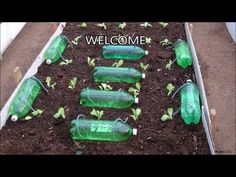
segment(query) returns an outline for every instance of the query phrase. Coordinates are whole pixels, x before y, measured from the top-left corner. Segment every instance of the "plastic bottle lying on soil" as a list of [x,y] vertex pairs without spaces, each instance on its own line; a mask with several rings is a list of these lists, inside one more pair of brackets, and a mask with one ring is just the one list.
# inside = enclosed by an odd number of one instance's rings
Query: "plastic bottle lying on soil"
[[103,57],[106,59],[124,59],[137,60],[145,56],[146,55],[148,55],[148,51],[144,51],[141,47],[137,46],[129,45],[105,45],[107,46],[103,46],[102,53]]
[[73,119],[71,123],[71,127],[70,131],[72,139],[77,141],[79,140],[83,140],[104,141],[108,141],[115,142],[127,140],[130,136],[138,134],[137,133],[137,129],[133,129],[127,124],[120,120],[111,121],[107,120],[101,120],[81,119]]
[[181,90],[181,116],[185,123],[188,125],[192,123],[194,124],[198,124],[200,121],[201,117],[200,104],[199,95],[199,91],[196,85],[191,80],[187,80],[187,82],[183,87]]
[[187,68],[187,67],[192,65],[193,61],[192,56],[190,52],[190,49],[187,42],[184,41],[179,39],[175,44],[175,48],[174,48],[176,56],[177,62],[177,64],[183,68]]
[[46,51],[44,55],[44,59],[45,59],[47,64],[55,63],[56,62],[60,59],[61,55],[64,51],[67,45],[67,41],[65,37],[61,35],[59,35],[55,37],[50,45]]
[[16,95],[11,103],[9,110],[9,115],[11,115],[11,119],[12,121],[16,121],[19,119],[23,118],[28,113],[31,108],[31,106],[38,95],[41,89],[41,87],[37,80],[36,81],[33,77],[29,78],[23,82],[20,88],[16,94]]
[[142,74],[137,70],[133,68],[123,67],[95,67],[93,75],[95,82],[105,82],[109,81],[112,82],[116,82],[133,83],[140,82],[142,78],[145,78],[145,74],[144,73]]
[[83,89],[81,93],[80,94],[80,104],[84,106],[93,107],[97,107],[114,108],[118,109],[127,108],[131,106],[132,104],[137,103],[138,103],[138,98],[135,98],[130,94],[126,92],[122,91],[112,91],[100,90],[90,89],[86,88],[88,89]]

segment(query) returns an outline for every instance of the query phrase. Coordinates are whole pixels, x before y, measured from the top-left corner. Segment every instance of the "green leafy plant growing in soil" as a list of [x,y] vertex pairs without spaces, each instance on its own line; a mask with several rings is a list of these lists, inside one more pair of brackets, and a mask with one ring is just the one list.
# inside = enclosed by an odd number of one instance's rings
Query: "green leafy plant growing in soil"
[[80,28],[87,28],[87,24],[84,22],[78,25],[76,25]]
[[167,96],[170,96],[173,91],[174,91],[175,87],[172,83],[168,83],[166,88],[168,91]]
[[165,67],[166,69],[171,70],[171,67],[173,63],[171,59],[169,59],[169,61],[166,65]]
[[101,90],[107,90],[108,91],[113,89],[110,85],[105,83],[101,83],[101,85],[97,87]]
[[167,112],[165,112],[165,115],[164,113],[160,119],[163,121],[170,120],[174,119],[173,118],[173,107],[172,109],[171,107],[167,109]]
[[56,82],[55,84],[55,81],[52,85],[51,81],[52,83],[52,78],[49,76],[47,76],[46,79],[46,81],[45,81],[48,87],[54,89],[55,89]]
[[90,113],[90,115],[95,116],[99,119],[101,119],[104,113],[103,109],[102,111],[97,110],[93,108],[93,109]]
[[174,43],[170,41],[166,38],[167,39],[165,39],[161,41],[160,42],[161,45],[164,46],[172,45]]
[[56,113],[52,116],[57,119],[60,118],[61,118],[65,119],[66,117],[64,107],[60,107],[57,112],[58,113]]
[[141,62],[140,63],[140,67],[142,71],[142,72],[146,72],[147,68],[148,70],[149,64],[145,64]]
[[58,64],[61,66],[70,64],[74,61],[72,59],[66,59]]
[[125,29],[127,25],[126,24],[124,21],[122,24],[121,22],[118,26],[118,28],[123,29]]
[[105,31],[107,28],[106,26],[105,23],[97,23],[96,26],[104,29]]
[[132,114],[129,116],[132,117],[136,122],[138,118],[141,114],[142,110],[139,108],[135,108],[137,109],[132,109]]
[[70,80],[68,88],[70,89],[74,89],[76,85],[77,81],[77,77],[72,77],[74,78]]
[[137,97],[139,95],[141,88],[141,84],[140,83],[136,83],[135,85],[135,89],[134,87],[130,87],[128,90],[129,93],[130,91],[131,95],[132,93],[134,97]]
[[119,60],[115,62],[111,65],[114,67],[119,67],[123,65],[124,61],[123,60]]
[[151,44],[151,39],[152,41],[151,37],[145,37],[145,43],[147,44]]
[[168,23],[163,22],[159,22],[160,26],[163,28],[167,27]]
[[89,66],[94,67],[96,66],[95,62],[95,58],[93,58],[87,57],[87,62]]
[[24,118],[24,120],[28,120],[32,119],[32,116],[36,117],[37,115],[38,117],[42,115],[44,111],[40,109],[37,109],[31,113],[33,115],[31,116],[29,115]]
[[142,23],[139,25],[142,27],[148,28],[146,27],[152,27],[152,25],[150,23],[146,22]]
[[74,45],[78,45],[79,39],[82,38],[82,35],[80,35],[78,36],[71,41]]

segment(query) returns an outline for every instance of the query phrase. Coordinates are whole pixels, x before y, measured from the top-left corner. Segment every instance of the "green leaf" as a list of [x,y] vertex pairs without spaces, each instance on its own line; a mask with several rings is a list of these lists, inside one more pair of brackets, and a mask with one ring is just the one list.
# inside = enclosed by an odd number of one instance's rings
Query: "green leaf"
[[77,81],[77,77],[73,77],[73,79],[69,81],[71,82],[69,83],[70,85],[69,84],[68,88],[73,89],[75,88]]
[[87,57],[87,62],[89,66],[91,66],[95,67],[95,59],[93,59],[89,57]]
[[102,85],[97,87],[101,90],[112,90],[113,88],[109,85],[105,83],[101,83],[101,84]]
[[81,37],[82,39],[82,35],[77,36],[76,38],[73,38],[75,39],[71,41],[73,44],[78,45],[78,42]]
[[135,109],[132,109],[132,113],[134,114],[130,115],[135,121],[136,121],[141,114],[141,109],[139,108]]
[[97,112],[94,108],[90,113],[91,115],[96,116],[97,116]]
[[121,67],[119,66],[123,65],[124,61],[123,60],[119,60],[119,61],[113,63],[112,66],[115,67]]
[[31,116],[27,116],[23,119],[25,120],[29,120],[33,118]]
[[49,76],[47,76],[46,79],[47,86],[50,87],[51,77]]
[[151,42],[151,38],[149,37],[145,37],[145,42],[146,44],[150,44]]
[[143,72],[146,71],[149,66],[149,64],[147,64],[145,65],[144,63],[140,62],[140,65],[141,69]]
[[167,46],[173,44],[173,42],[169,41],[167,38],[161,41],[160,42],[161,45],[163,46]]
[[83,28],[87,28],[87,24],[84,22],[79,25],[77,25],[78,27]]
[[124,21],[122,24],[121,22],[118,26],[118,28],[122,29],[126,28],[126,23]]
[[108,28],[106,27],[105,23],[99,23],[95,25],[102,28],[105,30]]
[[169,23],[159,22],[159,23],[162,28],[165,28],[168,24]]
[[61,117],[65,119],[66,116],[65,115],[64,107],[60,107],[62,108],[59,108],[57,113],[52,116],[57,119],[57,118]]
[[50,88],[55,89],[55,87],[56,83],[55,83],[50,86],[52,87]]
[[141,87],[141,84],[140,83],[136,83],[135,85],[138,91],[140,91]]
[[95,116],[99,119],[101,119],[104,113],[103,109],[102,111],[97,110],[93,108],[93,109],[90,113],[90,115]]
[[171,59],[168,60],[170,61],[166,64],[165,68],[169,70],[171,70],[171,68],[172,64],[173,64]]
[[168,113],[170,118],[172,118],[173,112],[173,108],[168,108],[167,110],[167,114]]
[[70,60],[66,59],[66,60],[59,63],[60,66],[67,65],[73,62],[73,60],[71,58]]
[[143,23],[139,25],[142,27],[146,27],[145,28],[149,27],[153,27],[152,26],[150,23],[146,22]]
[[167,96],[172,95],[170,94],[174,91],[175,87],[172,83],[168,83],[166,89],[167,87],[168,93],[167,95],[169,95]]
[[162,122],[163,121],[165,121],[169,119],[169,115],[165,114],[161,117]]

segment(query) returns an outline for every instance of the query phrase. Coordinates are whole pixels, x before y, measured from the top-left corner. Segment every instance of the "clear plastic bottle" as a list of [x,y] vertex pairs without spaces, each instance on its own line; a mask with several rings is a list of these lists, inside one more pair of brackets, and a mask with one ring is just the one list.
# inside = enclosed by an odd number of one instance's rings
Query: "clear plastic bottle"
[[101,120],[81,119],[74,119],[71,123],[71,127],[70,131],[72,139],[77,141],[81,140],[102,141],[106,141],[115,142],[127,140],[130,136],[138,134],[137,133],[137,129],[133,129],[127,124],[122,121],[118,120],[113,121],[107,120]]
[[189,124],[194,123],[192,124],[197,124],[200,122],[201,116],[200,102],[199,95],[199,91],[196,85],[191,80],[187,80],[187,82],[181,89],[181,116],[185,123],[189,125]]
[[192,65],[193,61],[189,46],[188,47],[188,43],[184,41],[179,39],[175,44],[175,48],[174,48],[176,56],[177,62],[177,64],[183,68],[187,68],[187,67]]
[[93,107],[97,107],[114,108],[118,109],[127,108],[131,106],[132,104],[137,103],[138,103],[138,98],[135,98],[130,94],[126,92],[122,91],[112,91],[100,90],[90,89],[86,88],[88,89],[83,89],[81,93],[80,94],[80,104],[84,106]]
[[55,37],[50,45],[46,51],[44,55],[44,59],[45,59],[47,64],[49,64],[57,62],[61,57],[61,55],[64,51],[67,45],[67,41],[65,37],[61,35],[59,35]]
[[148,51],[144,51],[141,47],[132,45],[106,45],[102,47],[104,48],[103,49],[102,54],[105,59],[119,59],[136,60],[140,59],[146,55],[148,55]]
[[17,120],[22,118],[30,111],[31,107],[31,106],[38,95],[41,89],[41,87],[37,80],[36,80],[32,77],[27,79],[22,83],[22,84],[16,95],[11,103],[9,110],[9,115],[11,115],[11,120],[13,121],[17,121]]
[[123,67],[95,67],[93,75],[95,82],[106,82],[108,81],[113,82],[117,82],[132,83],[140,82],[142,78],[145,78],[145,74],[140,73],[139,71],[133,68]]

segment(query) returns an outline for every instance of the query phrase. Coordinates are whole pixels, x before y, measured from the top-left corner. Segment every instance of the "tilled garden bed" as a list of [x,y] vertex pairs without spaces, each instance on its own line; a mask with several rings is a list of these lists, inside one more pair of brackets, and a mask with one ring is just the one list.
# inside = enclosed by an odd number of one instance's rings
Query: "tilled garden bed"
[[[83,35],[74,50],[69,46],[65,51],[62,56],[67,59],[74,59],[72,64],[61,66],[57,65],[60,61],[55,64],[47,65],[45,62],[40,66],[36,77],[45,84],[46,77],[51,75],[53,82],[56,82],[55,89],[50,88],[48,93],[42,90],[32,107],[44,110],[43,114],[30,120],[13,122],[9,120],[0,132],[1,137],[0,150],[0,154],[76,154],[77,149],[84,154],[210,154],[203,126],[201,122],[197,125],[186,125],[181,118],[179,113],[172,119],[164,122],[159,119],[165,112],[168,107],[173,107],[176,111],[180,106],[180,99],[178,93],[173,100],[168,96],[166,87],[169,82],[175,85],[175,90],[179,87],[189,78],[195,81],[193,66],[186,69],[180,68],[175,62],[169,71],[165,67],[169,60],[175,58],[174,51],[170,48],[161,46],[159,42],[167,38],[173,42],[180,38],[186,40],[185,32],[183,23],[169,23],[166,28],[161,28],[159,23],[151,23],[153,27],[143,28],[138,25],[141,23],[127,23],[126,29],[118,29],[118,23],[106,23],[107,29],[105,30],[98,27],[93,23],[87,23],[87,28],[81,29],[77,25],[81,23],[67,23],[63,33],[69,40],[73,40],[77,35]],[[104,110],[103,120],[113,120],[120,118],[124,120],[128,117],[127,123],[133,128],[137,128],[138,132],[136,136],[130,137],[127,141],[121,142],[106,142],[84,141],[74,142],[71,138],[69,133],[71,120],[75,119],[79,114],[83,114],[87,117],[97,119],[89,114],[93,108],[85,107],[79,104],[80,92],[86,87],[98,89],[99,83],[95,83],[93,79],[93,67],[89,66],[87,62],[87,57],[96,58],[96,66],[111,66],[116,60],[106,60],[101,57],[102,45],[89,45],[84,36],[94,36],[96,35],[103,35],[109,37],[116,35],[125,35],[136,36],[143,35],[152,39],[151,44],[140,45],[143,49],[150,51],[148,55],[137,61],[132,61],[124,60],[122,67],[132,67],[141,71],[140,66],[140,62],[150,65],[146,72],[146,78],[142,80],[138,103],[127,109],[119,109],[103,108],[97,110]],[[129,87],[134,87],[134,84],[114,83],[108,83],[115,90],[121,89],[127,92]],[[130,108],[139,108],[143,111],[136,122],[129,115],[132,113]],[[64,107],[66,119],[55,119],[53,116],[60,107]],[[73,90],[68,88],[70,80],[74,77],[78,78],[76,86]]]

